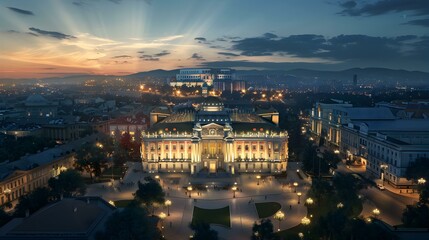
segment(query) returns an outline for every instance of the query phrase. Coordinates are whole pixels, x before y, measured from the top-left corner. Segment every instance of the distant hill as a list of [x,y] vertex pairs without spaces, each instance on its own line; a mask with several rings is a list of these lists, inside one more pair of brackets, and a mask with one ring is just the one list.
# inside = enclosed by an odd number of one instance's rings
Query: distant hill
[[[323,84],[328,81],[335,81],[345,83],[351,83],[354,74],[357,74],[358,79],[358,83],[373,83],[377,82],[394,84],[398,83],[406,85],[422,85],[429,86],[429,72],[398,70],[383,68],[352,68],[350,69],[335,71],[326,71],[306,69],[278,70],[236,70],[237,76],[246,80],[259,81],[274,81],[278,83],[287,82],[313,82],[319,84]],[[42,79],[0,79],[0,83],[28,83],[37,82],[41,80],[50,83],[57,83],[78,84],[91,79],[98,81],[109,79],[121,78],[131,82],[136,81],[140,82],[151,81],[155,79],[162,80],[173,77],[179,72],[179,69],[171,70],[166,70],[159,69],[149,71],[136,73],[124,76],[102,75],[89,75],[85,74],[62,77],[54,77]]]

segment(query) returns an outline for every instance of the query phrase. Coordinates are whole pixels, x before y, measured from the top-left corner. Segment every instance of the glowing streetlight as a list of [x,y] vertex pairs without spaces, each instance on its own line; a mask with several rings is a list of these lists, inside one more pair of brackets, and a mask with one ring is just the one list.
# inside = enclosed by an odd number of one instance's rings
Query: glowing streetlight
[[115,205],[114,201],[110,200],[109,201],[108,203],[113,206],[115,206]]
[[306,204],[308,205],[312,205],[314,202],[315,201],[311,198],[307,198],[306,200]]
[[297,193],[298,199],[298,204],[300,204],[300,198],[302,194],[303,193],[299,192]]
[[293,185],[295,188],[294,192],[296,193],[298,185],[298,183],[296,182],[294,182]]
[[344,204],[341,202],[340,201],[337,205],[337,208],[340,209],[344,207]]
[[278,210],[274,216],[275,219],[278,220],[279,224],[278,225],[278,231],[280,231],[280,222],[284,219],[285,215],[280,209],[279,212]]
[[233,198],[235,198],[235,193],[237,189],[237,187],[235,186],[232,187],[233,194]]
[[257,180],[257,185],[261,184],[260,183],[260,180],[261,176],[259,175],[256,176]]
[[167,206],[167,211],[168,211],[167,215],[170,216],[169,207],[171,206],[172,202],[171,200],[166,200],[165,202],[165,206]]
[[423,178],[419,178],[421,179],[418,179],[418,184],[425,184],[426,182],[427,181]]
[[304,234],[301,232],[300,233],[299,231],[298,236],[301,240],[304,238]]
[[164,226],[164,220],[167,216],[166,215],[164,212],[161,212],[159,215],[160,220],[161,218],[161,232],[163,230]]
[[378,208],[374,208],[376,209],[373,209],[372,214],[373,212],[374,218],[377,218],[380,214],[380,210]]
[[311,220],[309,218],[305,217],[301,219],[301,224],[302,224],[306,226],[310,224],[311,222]]
[[334,152],[335,154],[339,154],[341,152],[339,150],[335,150]]
[[187,189],[189,193],[189,198],[191,198],[191,194],[193,189],[192,186],[188,186]]

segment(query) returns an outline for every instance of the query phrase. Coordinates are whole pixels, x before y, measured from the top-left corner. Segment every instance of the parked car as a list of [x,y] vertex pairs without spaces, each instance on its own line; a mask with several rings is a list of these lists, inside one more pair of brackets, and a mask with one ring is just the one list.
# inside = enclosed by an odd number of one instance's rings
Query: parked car
[[385,187],[381,184],[377,184],[377,188],[381,190],[385,190]]

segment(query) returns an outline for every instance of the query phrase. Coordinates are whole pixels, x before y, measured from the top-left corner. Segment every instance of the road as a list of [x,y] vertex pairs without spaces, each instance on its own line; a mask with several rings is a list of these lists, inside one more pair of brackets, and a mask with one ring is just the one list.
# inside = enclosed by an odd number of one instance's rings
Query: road
[[[360,194],[364,196],[364,201],[363,210],[361,214],[363,217],[373,216],[372,211],[373,209],[377,208],[380,210],[380,214],[379,218],[389,224],[393,226],[397,225],[402,224],[402,214],[407,205],[415,203],[416,199],[395,193],[388,190],[387,189],[382,191],[375,187],[369,187],[360,191]],[[365,170],[364,168],[347,168],[344,163],[339,163],[336,171],[347,174],[357,173],[364,174]]]

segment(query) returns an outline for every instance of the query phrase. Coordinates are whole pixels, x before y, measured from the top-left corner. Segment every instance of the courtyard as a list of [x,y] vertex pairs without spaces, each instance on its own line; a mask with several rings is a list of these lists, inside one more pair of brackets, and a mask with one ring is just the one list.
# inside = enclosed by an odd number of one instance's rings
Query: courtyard
[[[300,224],[301,219],[307,215],[307,210],[302,201],[305,197],[310,185],[309,179],[301,179],[296,172],[298,164],[293,162],[288,165],[287,178],[276,178],[262,175],[260,179],[256,178],[257,174],[243,174],[230,177],[193,177],[187,174],[171,173],[150,174],[153,177],[157,176],[166,194],[166,198],[172,203],[169,209],[162,207],[155,209],[154,215],[169,211],[170,215],[164,219],[164,228],[163,233],[167,239],[187,239],[193,233],[188,226],[194,219],[202,219],[211,223],[211,227],[219,233],[219,239],[250,239],[252,225],[261,218],[270,218],[277,227],[277,221],[273,218],[273,214],[280,209],[286,214],[280,225],[281,230],[289,229]],[[120,201],[133,199],[133,194],[137,188],[137,182],[149,174],[142,172],[140,163],[127,163],[128,169],[122,183],[115,181],[112,188],[109,183],[99,183],[88,186],[87,196],[100,196],[109,201],[115,201],[122,208],[128,201]],[[301,201],[299,205],[297,192],[302,192]],[[298,183],[297,189],[293,185],[294,181]],[[192,191],[188,190],[188,186],[192,186]],[[237,186],[234,192],[231,186]]]

